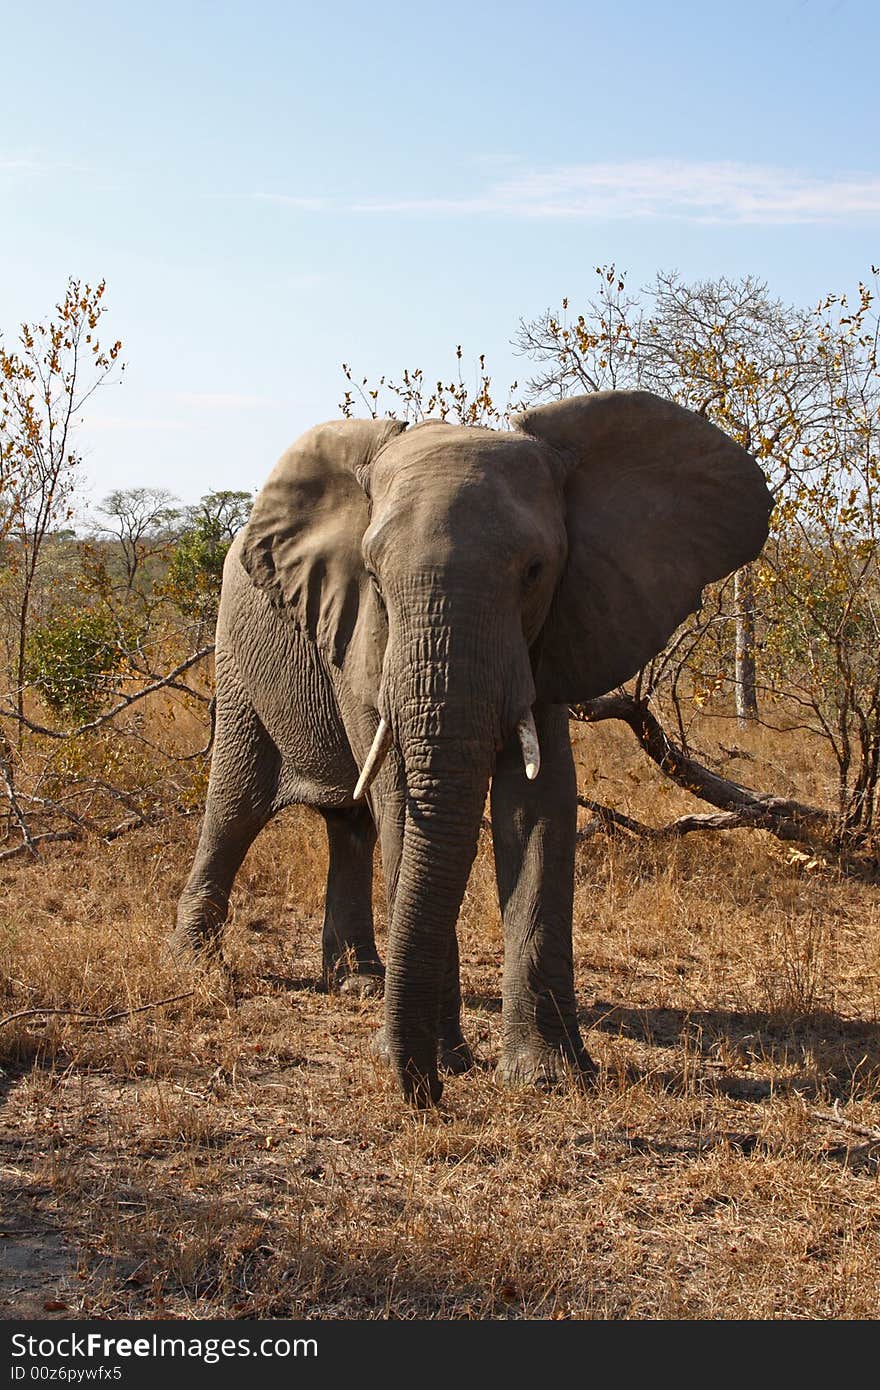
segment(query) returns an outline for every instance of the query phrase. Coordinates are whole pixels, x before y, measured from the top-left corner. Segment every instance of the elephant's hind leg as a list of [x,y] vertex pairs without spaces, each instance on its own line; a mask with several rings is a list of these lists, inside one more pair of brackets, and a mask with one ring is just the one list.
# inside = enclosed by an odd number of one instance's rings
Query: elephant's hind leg
[[381,993],[384,970],[375,945],[372,908],[373,860],[377,833],[371,814],[364,805],[346,809],[322,809],[328,836],[329,862],[322,941],[323,975],[326,986],[360,994]]
[[170,939],[173,951],[183,954],[218,949],[234,879],[254,839],[273,814],[281,762],[280,755],[242,689],[230,658],[218,656],[216,731],[204,820],[192,869],[179,902],[176,927]]

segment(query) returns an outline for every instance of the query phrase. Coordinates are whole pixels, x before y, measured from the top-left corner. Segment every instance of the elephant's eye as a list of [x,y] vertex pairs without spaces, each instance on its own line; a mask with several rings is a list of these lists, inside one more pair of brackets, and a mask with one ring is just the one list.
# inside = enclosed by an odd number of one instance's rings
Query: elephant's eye
[[385,600],[377,577],[373,571],[368,570],[370,581],[379,603],[382,608],[385,609]]
[[523,585],[525,589],[530,589],[535,585],[540,577],[543,570],[543,566],[541,560],[534,560],[526,569],[523,576]]

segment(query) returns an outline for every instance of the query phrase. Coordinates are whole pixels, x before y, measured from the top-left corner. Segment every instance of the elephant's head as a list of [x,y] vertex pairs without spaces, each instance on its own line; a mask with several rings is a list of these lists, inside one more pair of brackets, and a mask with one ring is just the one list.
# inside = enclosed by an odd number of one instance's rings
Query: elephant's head
[[[393,914],[385,996],[389,1044],[405,1090],[437,1094],[435,1042],[440,980],[476,847],[485,798],[497,751],[520,725],[528,776],[536,776],[539,756],[528,735],[532,705],[583,701],[620,685],[661,649],[673,630],[699,604],[702,588],[756,556],[765,540],[771,500],[761,470],[748,454],[704,418],[645,392],[612,392],[565,400],[524,413],[509,433],[430,422],[407,429],[398,421],[342,421],[320,426],[304,435],[283,458],[258,499],[244,538],[242,559],[250,574],[315,642],[387,728],[405,777],[406,813],[402,858]],[[384,728],[380,727],[371,762],[381,758]]]

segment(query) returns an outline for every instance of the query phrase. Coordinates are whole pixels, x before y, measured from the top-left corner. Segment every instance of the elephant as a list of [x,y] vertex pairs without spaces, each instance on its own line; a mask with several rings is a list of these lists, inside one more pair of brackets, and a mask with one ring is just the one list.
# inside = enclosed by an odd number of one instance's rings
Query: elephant
[[[568,706],[616,689],[659,652],[684,618],[700,606],[702,589],[758,556],[767,535],[772,499],[757,461],[705,417],[649,392],[627,390],[568,397],[523,411],[502,431],[428,419],[410,426],[394,418],[341,419],[311,428],[281,457],[225,561],[216,637],[216,734],[204,817],[193,867],[180,900],[171,944],[186,955],[218,951],[233,881],[251,842],[276,811],[295,803],[315,807],[325,821],[330,853],[321,951],[326,982],[350,990],[384,989],[384,1025],[379,1044],[409,1102],[428,1107],[441,1096],[440,1071],[461,1072],[474,1061],[462,1032],[456,926],[489,794],[496,877],[504,931],[501,1057],[495,1074],[502,1083],[550,1086],[570,1075],[587,1082],[597,1071],[579,1033],[574,985],[572,927],[577,790],[568,729]],[[371,901],[373,854],[379,839],[390,921],[385,971],[375,946]]]

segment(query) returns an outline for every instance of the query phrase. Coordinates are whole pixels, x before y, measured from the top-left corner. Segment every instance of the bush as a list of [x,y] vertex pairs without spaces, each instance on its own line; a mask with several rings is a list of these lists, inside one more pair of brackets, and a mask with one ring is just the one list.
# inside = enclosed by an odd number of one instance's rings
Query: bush
[[226,554],[237,532],[246,523],[252,504],[251,494],[241,491],[220,490],[207,493],[196,506],[189,509],[189,524],[174,549],[167,571],[164,586],[165,593],[186,616],[197,619],[200,625],[213,623],[216,619]]
[[214,620],[216,616],[222,579],[223,565],[231,540],[208,522],[201,520],[177,543],[166,574],[165,589],[183,613],[188,616]]
[[106,705],[113,688],[113,677],[118,673],[123,660],[124,649],[117,623],[106,609],[58,612],[43,623],[34,627],[28,638],[26,650],[25,680],[37,688],[50,709],[79,723],[92,718]]

